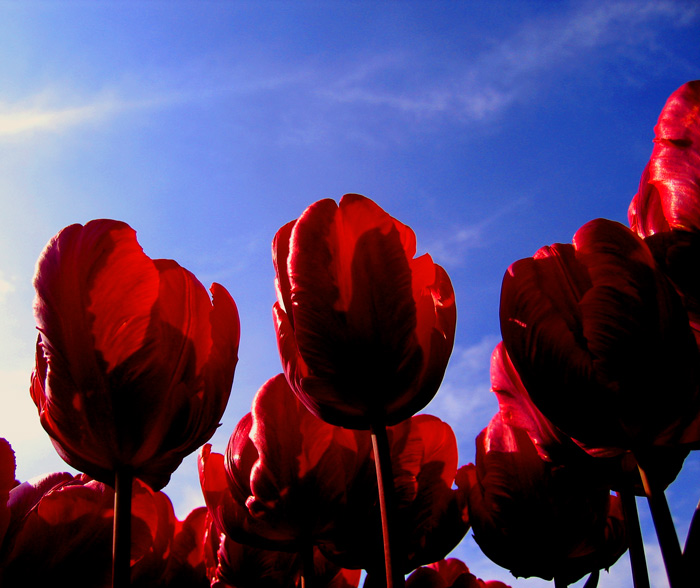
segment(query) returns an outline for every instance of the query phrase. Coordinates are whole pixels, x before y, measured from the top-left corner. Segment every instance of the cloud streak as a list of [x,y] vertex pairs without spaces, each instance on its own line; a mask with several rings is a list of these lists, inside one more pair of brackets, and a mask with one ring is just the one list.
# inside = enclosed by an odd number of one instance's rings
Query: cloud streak
[[0,138],[9,138],[39,132],[58,132],[87,123],[102,119],[124,109],[126,105],[116,100],[99,98],[93,101],[87,100],[81,104],[66,106],[59,105],[56,100],[43,93],[15,103],[0,102]]
[[[700,11],[691,6],[668,1],[654,2],[641,0],[606,3],[590,2],[551,16],[537,17],[520,25],[510,36],[488,46],[471,58],[445,64],[437,74],[432,60],[409,49],[388,46],[371,56],[357,54],[348,62],[290,62],[286,64],[234,64],[225,58],[211,62],[201,58],[172,69],[134,72],[118,81],[106,81],[103,92],[65,100],[55,92],[44,91],[17,102],[0,102],[0,141],[40,133],[58,133],[109,119],[126,111],[202,103],[222,99],[230,101],[243,121],[257,108],[257,100],[264,95],[280,105],[277,131],[291,143],[317,143],[333,131],[328,127],[342,122],[345,134],[354,133],[354,139],[372,140],[369,132],[350,122],[359,116],[373,127],[385,113],[419,122],[432,121],[468,123],[491,120],[521,101],[537,96],[557,72],[571,71],[574,64],[605,58],[603,52],[624,49],[630,60],[651,60],[654,36],[697,23]],[[379,132],[383,137],[388,128],[383,123]]]
[[[425,67],[426,74],[421,74],[421,64],[408,52],[401,57],[377,58],[368,65],[363,64],[350,73],[336,80],[321,92],[329,99],[342,103],[364,104],[373,107],[381,106],[400,113],[426,117],[441,115],[466,121],[482,121],[503,112],[525,96],[535,93],[544,76],[567,69],[604,51],[623,48],[629,49],[629,59],[642,61],[649,58],[654,36],[672,28],[686,27],[697,21],[700,11],[694,7],[673,2],[623,1],[609,4],[589,2],[571,11],[526,22],[509,37],[479,54],[467,66],[451,68],[447,78],[432,80],[432,67]],[[383,80],[392,80],[391,86]]]

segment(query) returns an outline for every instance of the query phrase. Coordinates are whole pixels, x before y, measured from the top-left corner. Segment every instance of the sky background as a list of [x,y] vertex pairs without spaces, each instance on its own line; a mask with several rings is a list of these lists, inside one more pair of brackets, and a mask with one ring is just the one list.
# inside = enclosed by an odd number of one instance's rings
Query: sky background
[[[555,242],[569,242],[580,225],[600,216],[626,223],[627,209],[652,148],[653,128],[667,97],[683,83],[700,77],[700,11],[691,3],[641,0],[594,2],[452,2],[0,2],[0,321],[0,432],[16,451],[20,481],[51,471],[71,471],[56,454],[41,426],[28,391],[36,334],[32,312],[34,264],[45,243],[65,225],[110,217],[130,223],[149,257],[175,259],[208,286],[215,280],[227,288],[238,304],[242,326],[240,358],[227,411],[212,443],[219,453],[261,384],[281,370],[270,311],[275,298],[270,245],[275,232],[316,200],[356,192],[369,197],[416,232],[419,253],[428,252],[447,270],[455,287],[458,311],[456,344],[442,388],[427,410],[451,424],[459,440],[460,465],[474,461],[474,439],[498,408],[489,388],[489,357],[499,340],[498,303],[502,277],[509,264]],[[699,494],[700,460],[694,454],[667,493],[682,543]],[[180,518],[202,502],[194,454],[185,460],[166,489]],[[514,587],[551,586],[543,581],[516,579],[482,555],[469,534],[455,552],[482,579],[501,579]],[[646,503],[639,503],[654,588],[667,586]],[[631,587],[627,556],[601,577],[600,587]]]

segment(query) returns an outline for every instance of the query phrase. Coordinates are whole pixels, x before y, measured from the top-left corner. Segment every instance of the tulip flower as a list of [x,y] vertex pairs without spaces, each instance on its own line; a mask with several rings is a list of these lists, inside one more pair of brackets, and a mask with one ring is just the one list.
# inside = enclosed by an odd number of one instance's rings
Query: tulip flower
[[[220,546],[217,554],[218,564],[211,582],[212,588],[293,588],[301,584],[302,563],[299,554],[286,552],[266,550],[235,542],[222,533]],[[357,588],[361,575],[361,570],[346,570],[339,568],[327,560],[317,548],[313,548],[313,575],[305,577],[305,585],[312,585],[318,588]]]
[[367,493],[376,495],[374,480],[374,466],[370,458],[371,445],[368,435],[330,425],[312,415],[293,394],[284,376],[280,374],[267,381],[255,395],[251,412],[243,418],[230,438],[225,457],[211,452],[208,445],[200,453],[200,479],[206,502],[220,530],[235,540],[268,549],[300,552],[333,536],[335,521],[344,509],[351,505],[360,479],[368,488]]
[[485,581],[475,577],[463,562],[455,558],[450,558],[419,568],[410,575],[406,583],[406,588],[511,588],[500,581]]
[[162,584],[166,588],[210,588],[208,573],[206,554],[208,525],[210,521],[206,507],[202,506],[192,510],[183,521],[176,520],[170,555]]
[[686,83],[671,95],[663,108],[655,128],[654,146],[650,160],[642,176],[638,192],[631,202],[628,213],[630,227],[642,237],[673,230],[700,232],[700,80]]
[[[395,566],[400,574],[406,574],[420,566],[442,559],[462,540],[469,528],[469,520],[466,509],[466,493],[452,488],[457,471],[458,457],[456,438],[450,426],[434,416],[421,414],[388,428],[388,439],[392,461],[393,481],[395,489]],[[363,568],[372,576],[378,576],[383,562],[378,555],[381,529],[377,527],[378,514],[375,494],[374,500],[353,510],[347,510],[335,521],[343,531],[335,541],[324,546],[324,551],[330,559],[347,568]]]
[[61,457],[73,467],[107,484],[114,484],[115,471],[128,470],[156,490],[163,488],[184,457],[208,440],[217,427],[228,401],[237,360],[239,321],[235,303],[226,290],[218,284],[212,284],[213,302],[195,277],[172,260],[152,260],[143,253],[132,228],[120,221],[94,220],[84,226],[76,224],[63,229],[47,244],[38,261],[34,281],[36,292],[34,312],[39,332],[35,370],[32,376],[31,395],[39,411],[41,422]]
[[[8,505],[12,516],[0,553],[0,584],[4,586],[24,586],[30,577],[32,585],[55,585],[66,584],[109,588],[111,584],[112,513],[115,495],[111,488],[82,474],[75,476],[65,473],[54,473],[22,483],[11,490]],[[133,492],[131,568],[132,586],[158,586],[166,568],[175,524],[173,506],[163,493],[155,493],[139,480],[134,480]]]
[[571,583],[590,573],[594,573],[613,564],[627,548],[622,510],[617,496],[611,496],[609,489],[580,469],[559,465],[555,467],[540,458],[534,445],[525,431],[505,424],[498,413],[477,438],[476,465],[470,464],[458,470],[457,484],[468,492],[468,511],[475,539],[485,554],[496,563],[510,570],[515,576],[555,578],[564,583]]
[[[527,433],[542,459],[557,464],[566,464],[587,469],[591,475],[597,476],[617,491],[628,490],[639,496],[645,495],[634,455],[629,451],[622,451],[618,448],[589,448],[587,452],[543,415],[531,399],[501,342],[493,350],[491,361],[491,390],[497,395],[500,418],[508,425],[522,430]],[[662,447],[650,448],[646,453],[646,457],[660,477],[659,481],[665,489],[678,475],[690,450],[686,447]]]
[[456,315],[452,285],[445,271],[426,254],[416,258],[416,239],[412,230],[389,215],[372,201],[360,195],[348,194],[337,203],[329,199],[319,201],[308,207],[300,217],[278,230],[273,243],[273,257],[276,273],[277,301],[273,308],[279,349],[286,376],[293,390],[312,413],[330,423],[350,428],[368,429],[374,421],[389,425],[400,422],[425,407],[435,394],[443,377],[454,342]]
[[683,299],[697,343],[700,348],[700,281],[697,270],[700,259],[700,80],[685,84],[671,95],[663,108],[655,129],[654,146],[650,160],[642,175],[639,188],[629,207],[628,216],[631,228],[645,239],[660,267],[670,278]]
[[8,441],[4,438],[0,438],[0,547],[1,545],[10,520],[10,512],[8,504],[10,490],[19,484],[15,477],[16,469],[15,455]]
[[[207,444],[200,453],[200,479],[207,506],[220,531],[236,541],[264,549],[309,553],[309,544],[318,546],[328,559],[346,569],[381,569],[381,531],[373,457],[368,435],[364,432],[333,426],[312,415],[291,391],[285,377],[281,374],[267,381],[255,396],[252,412],[241,420],[231,437],[225,455],[213,453]],[[460,516],[461,503],[452,486],[457,468],[457,449],[455,437],[450,427],[435,417],[419,415],[388,429],[394,469],[400,543],[398,565],[407,572],[418,566],[441,558],[457,545],[469,528]]]
[[[387,576],[391,576],[391,531],[394,507],[385,427],[402,421],[426,406],[435,394],[442,380],[454,342],[456,315],[452,285],[446,272],[426,254],[416,258],[416,240],[412,230],[389,215],[372,201],[358,194],[346,194],[338,204],[328,198],[310,205],[297,220],[282,227],[273,240],[273,257],[276,273],[277,301],[273,307],[279,351],[286,376],[294,392],[313,414],[332,424],[355,429],[370,429],[375,450],[383,529]],[[402,583],[404,579],[396,575],[396,584]]]
[[698,353],[681,300],[667,279],[658,268],[648,248],[640,238],[621,224],[603,219],[590,221],[577,232],[571,245],[558,244],[540,249],[533,257],[514,262],[505,274],[501,296],[500,321],[504,345],[524,385],[537,408],[560,429],[593,452],[598,448],[615,448],[637,452],[654,445],[676,445],[697,440],[686,430],[700,407],[698,387]]
[[221,285],[212,284],[213,301],[194,276],[172,260],[152,260],[143,253],[132,228],[119,221],[98,220],[66,227],[48,242],[37,263],[34,284],[36,290],[34,313],[39,332],[35,366],[30,390],[43,424],[60,456],[71,466],[115,487],[114,534],[114,585],[120,586],[128,581],[130,489],[134,475],[156,490],[163,488],[184,457],[202,445],[215,432],[230,395],[239,342],[239,318],[234,301]]

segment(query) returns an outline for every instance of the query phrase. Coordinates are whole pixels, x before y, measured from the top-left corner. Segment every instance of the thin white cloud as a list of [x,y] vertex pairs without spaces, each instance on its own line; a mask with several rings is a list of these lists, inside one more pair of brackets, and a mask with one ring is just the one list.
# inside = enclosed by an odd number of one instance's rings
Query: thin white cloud
[[460,457],[460,463],[466,463],[473,460],[472,451],[475,437],[488,423],[498,409],[496,397],[490,391],[490,359],[495,346],[500,340],[500,336],[488,335],[472,346],[455,346],[442,384],[436,396],[426,408],[424,412],[438,417],[451,426],[457,438],[464,448],[469,448],[471,452]]
[[518,210],[527,205],[528,201],[527,197],[518,197],[499,208],[486,217],[468,226],[455,227],[450,231],[441,226],[439,238],[427,241],[426,249],[437,263],[447,266],[457,266],[463,263],[467,252],[474,249],[478,249],[491,246],[493,240],[499,233],[493,230],[504,216],[511,216]]
[[5,278],[4,274],[0,269],[0,303],[3,303],[5,300],[7,295],[15,291],[15,286],[13,282]]
[[[538,84],[551,77],[552,72],[571,68],[601,51],[616,48],[628,49],[629,59],[643,61],[648,60],[654,36],[660,28],[688,26],[699,18],[700,10],[690,5],[667,1],[655,2],[645,1],[592,2],[576,5],[576,9],[526,22],[510,37],[502,40],[463,66],[451,68],[448,79],[433,79],[433,69],[421,76],[421,66],[415,55],[407,53],[365,63],[319,90],[327,97],[341,103],[354,103],[385,107],[399,112],[428,117],[442,114],[464,120],[479,121],[500,113],[524,97],[537,92]],[[393,80],[389,87],[383,80]]]
[[113,99],[98,98],[85,100],[80,103],[66,106],[60,104],[43,93],[14,103],[0,102],[0,138],[5,138],[37,132],[60,132],[73,127],[101,119],[123,109],[124,105]]

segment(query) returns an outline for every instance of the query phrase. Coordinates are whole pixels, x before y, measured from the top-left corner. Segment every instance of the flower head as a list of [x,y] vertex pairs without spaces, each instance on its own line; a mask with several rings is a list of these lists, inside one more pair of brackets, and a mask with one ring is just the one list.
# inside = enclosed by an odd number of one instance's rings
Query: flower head
[[589,448],[637,449],[654,445],[672,445],[682,443],[689,423],[698,413],[698,353],[681,300],[668,280],[658,268],[649,249],[639,237],[621,224],[598,218],[581,227],[570,244],[558,244],[540,249],[534,256],[513,263],[504,276],[501,296],[500,321],[504,345],[528,393],[539,410],[565,433]]
[[31,391],[44,427],[61,457],[70,465],[105,483],[112,484],[115,470],[126,467],[156,490],[162,488],[183,458],[203,444],[214,433],[228,401],[236,365],[239,337],[239,318],[234,301],[222,285],[212,284],[213,301],[193,274],[169,260],[152,260],[144,254],[132,229],[123,222],[97,219],[84,225],[67,226],[49,242],[38,260],[34,282],[36,292],[34,312],[39,332]]
[[454,342],[456,315],[453,289],[447,273],[426,254],[416,258],[416,240],[412,230],[389,215],[372,201],[360,195],[348,194],[338,204],[329,198],[310,205],[299,218],[279,229],[273,243],[273,256],[276,272],[277,300],[273,308],[279,349],[286,376],[295,393],[312,413],[330,423],[351,428],[368,429],[373,421],[394,424],[416,413],[430,401],[440,385]]

